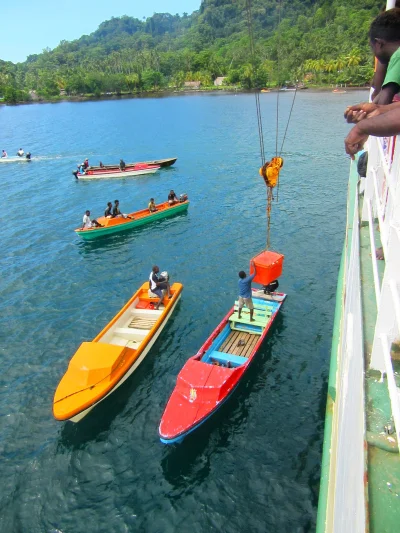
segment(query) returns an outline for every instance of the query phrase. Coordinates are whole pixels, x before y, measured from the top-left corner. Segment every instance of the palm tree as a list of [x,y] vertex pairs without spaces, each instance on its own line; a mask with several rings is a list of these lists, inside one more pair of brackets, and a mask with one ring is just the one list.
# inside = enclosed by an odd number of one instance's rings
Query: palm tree
[[360,53],[357,49],[353,49],[349,56],[348,55],[345,59],[347,62],[347,66],[350,67],[354,67],[359,65],[361,61],[361,58]]

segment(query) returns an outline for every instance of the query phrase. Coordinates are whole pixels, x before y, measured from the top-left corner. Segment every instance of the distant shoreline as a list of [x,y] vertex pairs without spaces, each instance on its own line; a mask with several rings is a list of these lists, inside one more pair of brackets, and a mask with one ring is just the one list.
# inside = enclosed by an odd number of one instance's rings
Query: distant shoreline
[[[254,90],[242,89],[237,89],[230,87],[229,88],[207,89],[209,88],[199,89],[166,90],[138,93],[114,94],[97,96],[93,95],[67,96],[56,97],[53,99],[47,99],[41,98],[23,102],[12,103],[0,102],[0,105],[12,106],[23,105],[41,104],[71,102],[104,101],[127,99],[146,98],[158,98],[183,95],[200,94],[250,94],[255,92]],[[321,87],[309,87],[298,89],[298,92],[305,92],[320,93],[333,92],[335,87],[319,86]],[[370,87],[355,87],[337,87],[340,90],[346,92],[361,91],[359,90],[369,91]],[[282,92],[287,91],[281,91],[275,88],[271,88],[268,92],[263,94]]]

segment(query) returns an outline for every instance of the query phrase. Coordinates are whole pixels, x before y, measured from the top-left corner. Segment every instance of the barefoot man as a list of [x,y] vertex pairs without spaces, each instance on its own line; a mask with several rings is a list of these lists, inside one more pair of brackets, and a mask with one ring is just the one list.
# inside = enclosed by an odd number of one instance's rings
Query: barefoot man
[[171,298],[170,287],[168,280],[158,276],[159,271],[159,267],[157,265],[153,265],[149,278],[150,290],[160,298],[155,307],[153,308],[157,311],[163,300],[164,295],[163,291],[166,290],[168,294],[168,298]]
[[254,274],[247,276],[244,271],[239,271],[239,278],[240,278],[238,282],[239,290],[238,315],[239,320],[241,317],[241,312],[244,305],[250,310],[250,321],[254,321],[253,315],[254,313],[254,307],[252,299],[251,283],[254,278],[256,274],[254,261],[251,261],[251,265],[254,269]]

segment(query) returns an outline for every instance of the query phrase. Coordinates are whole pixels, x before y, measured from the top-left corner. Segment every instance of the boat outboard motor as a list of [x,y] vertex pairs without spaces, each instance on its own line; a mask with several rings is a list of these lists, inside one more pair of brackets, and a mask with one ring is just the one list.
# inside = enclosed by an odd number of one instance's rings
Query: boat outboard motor
[[184,194],[181,194],[179,198],[180,203],[181,202],[184,202],[188,200],[188,196],[185,192]]
[[269,294],[277,290],[279,286],[279,284],[278,280],[275,280],[263,287],[264,294]]
[[164,271],[160,273],[160,277],[159,279],[163,281],[169,281],[169,275],[167,271]]
[[72,174],[76,177],[74,178],[78,179],[78,172],[79,172],[77,169],[76,171],[72,171]]

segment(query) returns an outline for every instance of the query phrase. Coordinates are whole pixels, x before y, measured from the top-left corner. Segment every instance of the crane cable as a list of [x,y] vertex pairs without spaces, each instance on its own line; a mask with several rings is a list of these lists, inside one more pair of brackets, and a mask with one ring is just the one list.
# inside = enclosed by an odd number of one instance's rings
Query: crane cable
[[[282,154],[292,113],[297,92],[297,84],[295,91],[279,154],[278,151],[279,122],[279,87],[277,92],[276,121],[275,158],[266,164],[264,141],[259,93],[256,88],[254,92],[256,103],[256,107],[261,158],[262,166],[260,173],[263,177],[267,186],[267,236],[266,249],[270,249],[270,240],[271,218],[272,202],[274,199],[272,188],[276,185],[278,186],[277,191],[277,201],[279,192],[279,171],[283,164]],[[256,68],[255,59],[255,52],[252,9],[251,0],[246,0],[246,11],[253,71],[255,72]],[[278,81],[279,84],[280,37],[281,5],[282,0],[278,0],[278,42],[277,59]],[[268,172],[268,168],[272,163],[276,177],[273,185],[271,186],[267,176]]]

